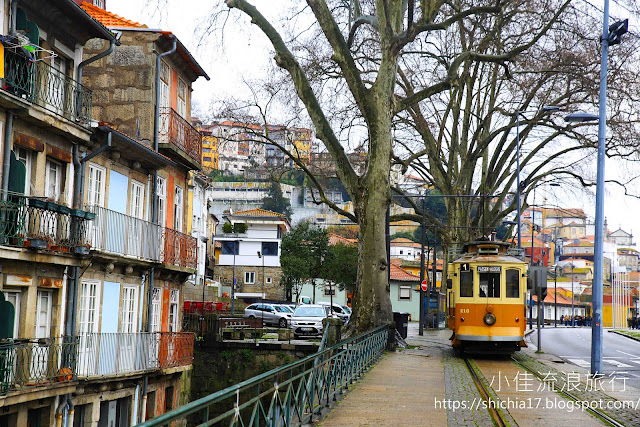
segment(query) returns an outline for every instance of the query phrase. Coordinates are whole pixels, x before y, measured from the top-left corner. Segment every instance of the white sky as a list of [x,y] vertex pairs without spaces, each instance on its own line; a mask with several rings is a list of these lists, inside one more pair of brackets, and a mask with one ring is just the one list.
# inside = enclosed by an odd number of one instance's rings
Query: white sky
[[[193,110],[204,110],[214,100],[236,95],[242,97],[248,93],[243,78],[249,80],[260,77],[267,73],[273,62],[267,39],[252,26],[247,19],[243,18],[241,31],[232,39],[226,38],[224,50],[216,46],[220,41],[210,36],[205,44],[200,37],[202,25],[200,19],[209,14],[211,8],[221,0],[206,1],[200,0],[106,0],[108,10],[124,17],[147,25],[151,28],[157,28],[172,31],[190,51],[212,80],[210,82],[201,77],[194,83],[193,102]],[[636,240],[640,238],[640,200],[624,195],[623,190],[612,184],[608,184],[605,196],[605,212],[610,232],[620,228],[636,234]],[[574,194],[560,188],[550,188],[546,197],[543,190],[536,195],[536,204],[540,205],[545,197],[549,204],[570,208],[582,208],[592,221],[595,215],[595,189],[593,197],[588,197],[583,194]],[[282,8],[286,0],[254,0],[254,4],[265,14]],[[613,161],[607,160],[605,170],[607,179],[616,178],[620,169]],[[630,18],[630,28],[637,29],[637,23]],[[623,15],[619,10],[615,11],[612,4],[612,14]],[[239,24],[230,21],[228,25],[236,26]],[[593,155],[593,170],[597,159]],[[596,5],[602,1],[593,1]],[[531,195],[529,201],[533,201]]]

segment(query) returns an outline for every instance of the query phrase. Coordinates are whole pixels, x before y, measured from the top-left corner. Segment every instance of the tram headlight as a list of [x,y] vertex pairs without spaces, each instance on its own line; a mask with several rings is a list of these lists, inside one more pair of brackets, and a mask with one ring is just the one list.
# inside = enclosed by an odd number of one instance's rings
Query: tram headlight
[[496,321],[496,316],[492,313],[486,313],[483,319],[485,324],[489,326],[492,326]]

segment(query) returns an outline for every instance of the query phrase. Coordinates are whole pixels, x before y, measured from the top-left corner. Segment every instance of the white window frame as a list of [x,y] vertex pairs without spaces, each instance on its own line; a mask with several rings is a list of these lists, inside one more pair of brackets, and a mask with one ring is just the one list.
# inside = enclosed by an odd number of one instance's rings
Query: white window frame
[[138,287],[125,285],[123,286],[121,314],[120,333],[133,333],[137,332],[138,299]]
[[23,147],[16,146],[14,151],[16,156],[16,159],[21,162],[25,165],[26,172],[25,177],[25,188],[24,195],[31,195],[31,175],[34,153],[33,151]]
[[170,95],[171,75],[171,71],[169,65],[165,62],[161,60],[160,73],[160,107],[170,107]]
[[401,285],[399,285],[398,290],[398,300],[409,301],[412,299],[412,290],[411,286]]
[[169,315],[169,332],[178,332],[178,322],[179,294],[179,290],[175,289],[170,290]]
[[162,227],[166,227],[166,208],[167,210],[166,201],[166,195],[167,181],[165,177],[157,176],[157,190],[156,194],[157,200],[157,214],[158,224]]
[[187,111],[187,85],[182,78],[178,78],[177,95],[177,103],[176,101],[177,112],[180,116],[186,119]]
[[140,182],[132,179],[130,189],[130,196],[129,215],[135,218],[142,219],[143,217],[144,193],[144,185]]
[[105,202],[106,182],[106,168],[100,165],[90,162],[88,166],[87,191],[87,202],[88,206],[95,206],[104,207]]
[[162,288],[154,287],[153,291],[152,302],[151,332],[159,332],[161,327],[161,317],[162,295]]
[[272,284],[273,280],[272,277],[266,277],[265,282],[267,284]]
[[245,272],[244,273],[244,283],[247,284],[255,284],[255,280],[256,276],[255,272],[251,271],[247,271]]
[[21,291],[15,290],[17,291],[11,290],[5,290],[3,291],[5,298],[5,300],[11,302],[14,306],[15,310],[14,317],[14,323],[13,338],[19,338],[20,314],[21,295]]
[[184,190],[181,186],[175,185],[174,210],[174,230],[182,232],[183,222],[183,212],[184,194]]
[[[46,161],[45,180],[45,197],[54,199],[55,201],[59,201],[61,197],[62,179],[62,164],[51,159],[47,157]],[[56,178],[51,178],[52,170],[55,170]],[[49,191],[53,183],[53,194]],[[52,179],[53,179],[56,180],[52,183]]]
[[82,280],[80,290],[78,304],[79,304],[78,315],[78,333],[90,333],[97,332],[100,315],[100,281]]
[[[36,316],[34,330],[34,338],[48,338],[51,334],[51,321],[52,313],[53,291],[47,290],[37,290]],[[43,311],[47,313],[43,323],[40,315]],[[44,334],[39,332],[41,328],[44,330]]]

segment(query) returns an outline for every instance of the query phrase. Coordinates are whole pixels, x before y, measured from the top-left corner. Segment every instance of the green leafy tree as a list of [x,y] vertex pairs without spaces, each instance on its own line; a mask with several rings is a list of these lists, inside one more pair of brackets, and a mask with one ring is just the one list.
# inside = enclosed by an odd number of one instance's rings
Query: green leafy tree
[[342,290],[354,293],[357,280],[358,258],[358,249],[356,245],[346,245],[338,242],[338,244],[329,246],[327,253],[322,265],[321,278],[328,282],[335,284]]
[[289,201],[283,196],[281,188],[279,183],[275,181],[272,181],[267,195],[263,198],[261,208],[264,209],[283,214],[289,219],[291,218],[292,212],[291,206]]
[[323,259],[327,258],[328,246],[328,235],[326,230],[312,226],[306,222],[302,222],[295,227],[288,233],[283,236],[281,246],[281,255],[280,260],[282,272],[282,281],[297,299],[300,293],[301,288],[304,283],[316,278],[320,277],[321,273]]

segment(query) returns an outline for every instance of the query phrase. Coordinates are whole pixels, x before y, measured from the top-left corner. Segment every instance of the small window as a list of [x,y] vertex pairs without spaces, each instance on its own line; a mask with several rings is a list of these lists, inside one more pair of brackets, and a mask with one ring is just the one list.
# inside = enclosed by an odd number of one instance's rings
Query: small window
[[480,288],[479,295],[480,297],[499,298],[500,296],[500,273],[479,273]]
[[270,277],[266,277],[265,283],[267,284],[271,284],[272,282],[272,278]]
[[278,243],[276,242],[262,242],[262,254],[265,256],[277,256],[278,254]]
[[506,298],[519,298],[519,279],[520,275],[519,270],[509,269],[506,272]]
[[399,300],[411,300],[411,287],[409,286],[400,286],[399,289]]
[[244,277],[244,283],[247,284],[255,284],[255,272],[245,272]]
[[239,253],[239,242],[235,241],[222,241],[222,254],[225,255],[238,255]]
[[473,271],[460,272],[460,297],[473,297]]

